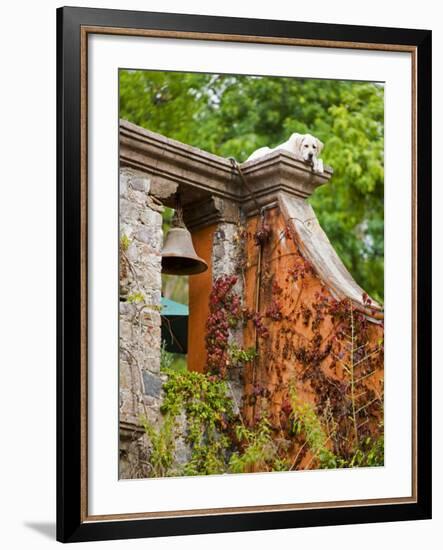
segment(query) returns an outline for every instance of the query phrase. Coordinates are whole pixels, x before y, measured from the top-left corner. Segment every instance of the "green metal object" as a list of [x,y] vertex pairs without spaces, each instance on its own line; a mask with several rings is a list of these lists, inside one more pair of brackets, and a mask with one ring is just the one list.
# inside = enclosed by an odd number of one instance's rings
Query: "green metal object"
[[162,339],[165,343],[165,348],[167,352],[186,354],[188,346],[188,325],[189,309],[187,305],[179,303],[163,297],[161,299],[161,318],[162,322],[161,327],[161,333]]

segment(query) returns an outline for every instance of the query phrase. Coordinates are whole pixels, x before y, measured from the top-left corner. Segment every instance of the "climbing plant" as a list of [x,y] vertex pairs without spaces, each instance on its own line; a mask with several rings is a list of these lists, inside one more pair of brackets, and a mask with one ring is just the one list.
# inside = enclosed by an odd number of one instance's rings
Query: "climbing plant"
[[[283,437],[289,436],[295,468],[308,467],[344,467],[364,464],[367,458],[372,465],[382,464],[383,380],[381,376],[384,358],[382,319],[375,324],[369,317],[375,314],[374,304],[367,294],[362,295],[361,304],[357,306],[349,299],[336,300],[327,289],[309,261],[304,258],[294,238],[294,255],[285,272],[270,268],[276,245],[283,237],[293,239],[286,227],[279,232],[276,227],[271,242],[255,256],[263,260],[261,290],[265,298],[264,315],[267,328],[272,326],[272,345],[262,345],[258,351],[258,373],[249,373],[245,402],[248,420],[253,423],[258,413],[270,411],[272,428]],[[305,394],[300,402],[294,399],[294,391],[299,386]]]
[[[229,363],[230,353],[234,360],[241,357],[240,351],[233,348],[229,349],[229,331],[237,326],[243,317],[240,297],[232,290],[237,281],[237,276],[233,275],[231,276],[223,276],[215,280],[211,292],[209,299],[209,314],[206,325],[206,336],[205,336],[207,355],[207,368],[209,372],[225,377]],[[244,351],[242,358],[245,359]]]
[[[229,378],[229,368],[240,365],[245,369],[254,368],[255,362],[260,360],[260,348],[242,348],[235,342],[230,341],[230,330],[240,323],[257,325],[257,315],[241,306],[240,298],[234,291],[236,276],[223,276],[215,280],[210,298],[210,312],[207,324],[206,343],[208,351],[207,373],[172,370],[164,360],[162,370],[167,378],[163,386],[162,422],[157,427],[142,421],[152,448],[150,475],[193,475],[320,468],[337,468],[382,465],[384,461],[382,395],[365,384],[378,370],[383,359],[383,340],[370,344],[370,327],[366,316],[356,310],[351,301],[333,299],[324,288],[315,294],[313,303],[307,305],[302,298],[305,279],[316,276],[311,263],[298,257],[287,273],[288,281],[301,284],[292,314],[286,314],[281,306],[286,293],[274,280],[271,284],[271,304],[264,315],[259,315],[262,331],[271,323],[295,325],[300,322],[312,330],[312,338],[305,338],[292,327],[285,347],[276,350],[285,358],[298,362],[302,368],[301,378],[284,379],[281,372],[279,390],[273,393],[265,384],[255,382],[239,411],[235,405]],[[301,381],[310,385],[316,397],[314,402],[304,400],[298,395],[297,384]],[[175,459],[176,446],[181,437],[191,452],[180,465]],[[269,405],[276,395],[282,396],[278,423],[273,419]],[[327,339],[322,337],[320,329],[326,321],[332,325]],[[251,420],[244,415],[244,409],[252,405],[256,411]],[[371,308],[371,300],[365,295],[363,300]],[[269,330],[263,340],[269,338]]]
[[[145,429],[153,451],[153,461],[151,472],[154,478],[159,470],[158,466],[157,449],[164,449],[166,458],[160,465],[165,468],[163,475],[189,475],[222,473],[226,471],[226,454],[230,443],[227,431],[234,417],[231,401],[226,383],[215,376],[188,371],[178,372],[167,367],[163,371],[167,379],[163,386],[164,396],[161,412],[163,416],[159,426],[144,422]],[[185,463],[179,467],[170,460],[170,441],[175,447],[180,437],[190,450],[190,455]]]

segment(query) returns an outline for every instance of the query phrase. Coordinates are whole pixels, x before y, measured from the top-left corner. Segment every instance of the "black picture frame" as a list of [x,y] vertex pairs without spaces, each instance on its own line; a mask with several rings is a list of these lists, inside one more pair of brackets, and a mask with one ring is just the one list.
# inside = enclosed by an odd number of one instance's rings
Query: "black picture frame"
[[[225,532],[426,519],[431,517],[431,148],[431,31],[407,29],[189,15],[68,7],[57,9],[57,343],[57,540],[67,542]],[[180,517],[154,517],[147,519],[101,520],[89,521],[82,510],[85,496],[81,488],[85,455],[83,431],[86,380],[81,365],[86,344],[82,307],[87,299],[84,274],[86,267],[81,245],[86,234],[81,217],[88,201],[81,189],[84,122],[81,83],[81,27],[98,27],[228,35],[266,37],[304,41],[322,41],[326,46],[338,43],[360,44],[362,48],[376,44],[392,49],[398,46],[407,46],[414,49],[416,58],[416,109],[414,138],[416,143],[415,175],[416,179],[415,210],[416,217],[415,252],[416,275],[415,279],[416,397],[416,497],[415,502],[239,513],[229,513]]]

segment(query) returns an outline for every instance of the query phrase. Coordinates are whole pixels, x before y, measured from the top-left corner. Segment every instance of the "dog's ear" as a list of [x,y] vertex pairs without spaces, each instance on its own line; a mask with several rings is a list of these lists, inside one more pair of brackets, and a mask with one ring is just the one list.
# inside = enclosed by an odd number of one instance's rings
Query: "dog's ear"
[[318,138],[314,138],[316,139],[317,151],[318,156],[321,152],[324,146],[324,145]]
[[304,139],[305,135],[297,133],[293,133],[290,139],[293,145],[293,151],[296,155],[300,156],[301,155],[302,143]]

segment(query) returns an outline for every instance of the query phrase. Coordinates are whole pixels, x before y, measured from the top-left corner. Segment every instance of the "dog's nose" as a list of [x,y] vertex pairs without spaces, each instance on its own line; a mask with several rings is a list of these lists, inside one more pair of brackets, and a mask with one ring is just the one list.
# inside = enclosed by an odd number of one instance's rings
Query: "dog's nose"
[[313,153],[309,153],[308,156],[309,160],[312,160],[313,156]]

